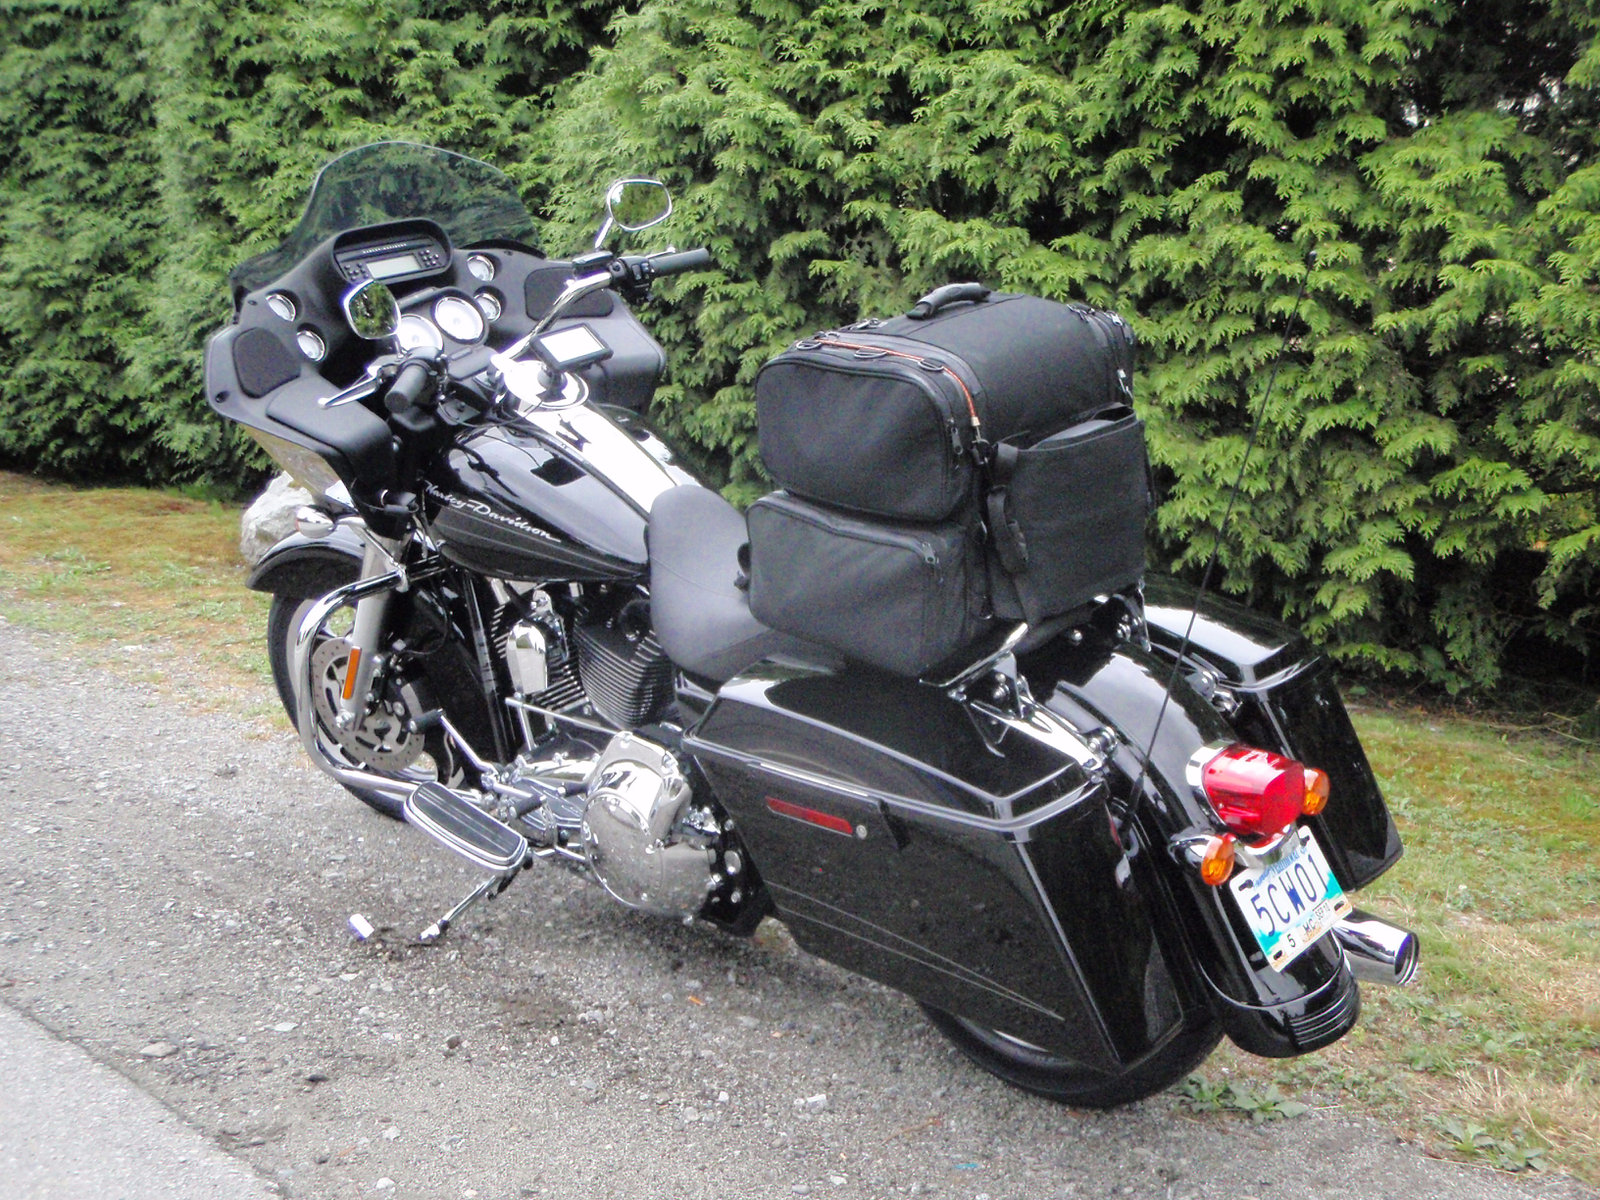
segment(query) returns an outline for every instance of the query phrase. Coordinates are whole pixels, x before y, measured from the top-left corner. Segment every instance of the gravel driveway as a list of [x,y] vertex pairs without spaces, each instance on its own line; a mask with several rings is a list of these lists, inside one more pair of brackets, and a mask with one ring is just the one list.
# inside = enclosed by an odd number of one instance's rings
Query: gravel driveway
[[[94,668],[45,636],[0,622],[0,1001],[84,1050],[186,1119],[284,1196],[459,1200],[546,1197],[1010,1197],[1297,1197],[1595,1197],[1570,1179],[1513,1177],[1431,1160],[1375,1123],[1324,1112],[1262,1126],[1191,1115],[1166,1095],[1111,1114],[1072,1111],[1014,1091],[968,1067],[903,997],[802,954],[773,922],[749,942],[632,914],[560,867],[540,866],[429,949],[414,936],[477,878],[420,836],[371,812],[305,765],[286,725],[239,720],[237,697],[173,696]],[[345,921],[359,911],[383,930],[372,943],[355,942]]]

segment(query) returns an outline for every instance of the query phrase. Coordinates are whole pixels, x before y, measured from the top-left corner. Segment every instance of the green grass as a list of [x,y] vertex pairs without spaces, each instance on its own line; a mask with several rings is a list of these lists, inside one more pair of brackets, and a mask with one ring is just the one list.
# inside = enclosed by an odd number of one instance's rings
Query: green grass
[[1211,1060],[1202,1083],[1215,1089],[1218,1076],[1280,1089],[1317,1105],[1337,1105],[1382,1116],[1439,1152],[1511,1170],[1558,1168],[1600,1183],[1600,791],[1596,748],[1533,732],[1509,733],[1493,722],[1416,709],[1370,708],[1353,716],[1406,844],[1405,858],[1360,896],[1360,905],[1418,931],[1425,965],[1419,983],[1404,991],[1364,988],[1362,1023],[1339,1044],[1306,1058],[1273,1063],[1232,1053]]
[[10,621],[80,640],[119,670],[158,668],[171,687],[194,696],[221,697],[241,687],[259,688],[269,677],[263,636],[267,599],[243,586],[248,571],[237,553],[240,508],[172,493],[134,488],[70,489],[0,472],[0,614]]
[[[1408,848],[1401,862],[1360,897],[1361,905],[1416,930],[1423,940],[1423,976],[1411,990],[1364,989],[1362,1023],[1336,1046],[1300,1059],[1269,1062],[1224,1049],[1178,1095],[1195,1111],[1241,1114],[1255,1121],[1292,1118],[1307,1105],[1378,1115],[1441,1153],[1509,1170],[1558,1168],[1600,1184],[1600,789],[1595,780],[1600,750],[1575,739],[1420,708],[1369,704],[1353,714]],[[71,490],[0,472],[0,614],[13,621],[64,635],[118,671],[152,678],[190,703],[278,721],[263,645],[266,599],[244,588],[245,569],[236,552],[239,509],[180,495],[136,489]]]

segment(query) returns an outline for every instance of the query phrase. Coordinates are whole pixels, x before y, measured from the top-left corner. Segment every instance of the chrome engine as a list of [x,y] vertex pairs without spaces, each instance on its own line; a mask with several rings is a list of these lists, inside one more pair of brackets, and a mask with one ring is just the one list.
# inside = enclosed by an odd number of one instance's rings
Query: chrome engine
[[708,894],[721,880],[714,874],[721,831],[711,813],[692,807],[693,793],[675,757],[668,750],[633,733],[617,733],[598,760],[587,782],[587,800],[581,842],[591,871],[608,893],[627,906],[660,915],[690,917],[700,910]]
[[[512,688],[502,700],[518,719],[525,746],[511,762],[490,762],[458,731],[445,714],[411,701],[378,704],[353,730],[341,726],[335,700],[347,652],[345,638],[326,637],[313,649],[307,636],[297,648],[297,668],[309,683],[298,704],[302,740],[318,765],[340,782],[403,802],[405,820],[447,848],[497,875],[424,932],[423,941],[434,940],[471,904],[504,888],[533,857],[561,861],[590,875],[615,899],[632,909],[683,920],[703,915],[732,929],[750,912],[759,921],[759,882],[715,802],[697,801],[686,770],[668,746],[611,724],[615,716],[665,715],[672,693],[658,682],[654,638],[628,639],[628,653],[584,656],[583,636],[627,639],[627,604],[608,622],[572,627],[540,589],[517,595],[501,587],[501,606],[486,630]],[[344,597],[334,592],[307,621],[317,630]],[[439,754],[422,763],[425,728],[438,729]],[[355,760],[342,762],[330,752],[330,741]],[[457,768],[448,776],[433,769],[446,759]],[[654,725],[663,740],[673,740],[671,725]],[[609,687],[608,703],[595,699]]]

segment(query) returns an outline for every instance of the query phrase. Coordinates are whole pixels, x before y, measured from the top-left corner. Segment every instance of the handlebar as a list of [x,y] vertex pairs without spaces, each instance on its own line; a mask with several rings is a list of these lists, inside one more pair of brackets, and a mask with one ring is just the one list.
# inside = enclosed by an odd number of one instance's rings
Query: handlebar
[[634,289],[647,286],[654,279],[687,272],[713,265],[714,260],[709,249],[699,248],[694,250],[650,256],[626,256],[612,260],[608,267],[613,283],[623,289]]
[[699,248],[686,251],[658,256],[646,259],[643,266],[649,268],[649,276],[660,277],[678,274],[708,267],[715,263],[709,248]]
[[392,414],[417,406],[435,385],[435,377],[431,366],[425,362],[412,361],[403,366],[391,385],[385,398],[385,405]]

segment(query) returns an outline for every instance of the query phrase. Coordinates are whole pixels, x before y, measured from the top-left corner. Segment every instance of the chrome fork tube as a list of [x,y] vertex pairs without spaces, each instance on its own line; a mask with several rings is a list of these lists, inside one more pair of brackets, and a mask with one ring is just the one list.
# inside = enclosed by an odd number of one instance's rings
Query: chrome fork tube
[[[386,588],[358,600],[352,630],[348,640],[349,648],[344,684],[339,703],[338,719],[342,728],[351,728],[364,712],[376,662],[378,647],[385,628],[384,620],[394,589]],[[361,577],[363,581],[384,576],[395,569],[394,559],[385,549],[369,538],[365,550]]]

